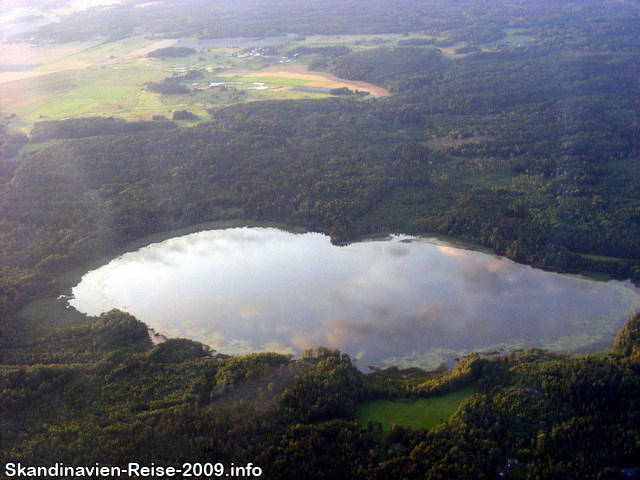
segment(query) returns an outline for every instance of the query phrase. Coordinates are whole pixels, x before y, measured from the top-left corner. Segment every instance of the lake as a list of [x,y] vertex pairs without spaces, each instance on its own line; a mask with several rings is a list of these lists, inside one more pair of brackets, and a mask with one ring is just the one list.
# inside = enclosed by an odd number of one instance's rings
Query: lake
[[341,246],[331,245],[329,237],[316,233],[296,234],[273,228],[233,228],[205,231],[163,241],[123,255],[84,275],[73,291],[69,303],[80,311],[94,316],[115,307],[130,312],[163,335],[196,339],[223,353],[275,351],[299,354],[304,349],[324,345],[350,354],[361,368],[367,365],[386,365],[434,367],[472,351],[499,351],[536,346],[565,351],[583,351],[609,344],[632,312],[640,309],[640,291],[629,282],[600,282],[580,277],[546,272],[485,253],[462,249],[437,240],[400,235]]

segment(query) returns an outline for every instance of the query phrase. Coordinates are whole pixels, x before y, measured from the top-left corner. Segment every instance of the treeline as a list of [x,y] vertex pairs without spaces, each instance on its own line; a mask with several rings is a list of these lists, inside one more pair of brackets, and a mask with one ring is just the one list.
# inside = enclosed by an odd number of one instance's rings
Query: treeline
[[159,82],[148,82],[144,85],[149,91],[165,95],[186,94],[190,93],[190,89],[180,83],[177,79],[170,78]]
[[173,111],[172,119],[175,120],[197,120],[198,116],[193,113],[186,110],[178,110],[174,112]]
[[185,57],[198,52],[194,49],[189,47],[172,46],[161,48],[152,51],[147,54],[147,57],[152,58],[164,58],[168,57],[172,58],[181,57]]
[[166,95],[187,94],[192,91],[180,82],[185,81],[190,81],[202,78],[204,73],[196,69],[192,69],[183,74],[174,74],[159,81],[153,82],[148,82],[144,85],[148,90],[152,92]]
[[428,38],[410,38],[408,39],[404,39],[397,41],[397,45],[401,47],[415,47],[428,46],[432,46],[436,44],[437,40]]
[[334,88],[329,90],[329,94],[336,96],[348,96],[352,95],[361,96],[367,96],[369,93],[365,91],[360,91],[356,89],[355,91],[350,89],[347,87],[341,87],[337,88]]
[[351,48],[344,46],[324,46],[322,47],[297,47],[288,51],[286,55],[290,57],[296,55],[318,55],[326,57],[336,57],[348,54],[352,52]]
[[36,122],[31,132],[31,141],[37,143],[52,139],[64,139],[79,138],[103,135],[109,135],[126,134],[156,130],[169,130],[177,128],[176,124],[170,121],[142,121],[128,122],[122,119],[117,119],[113,117],[87,117],[52,121]]

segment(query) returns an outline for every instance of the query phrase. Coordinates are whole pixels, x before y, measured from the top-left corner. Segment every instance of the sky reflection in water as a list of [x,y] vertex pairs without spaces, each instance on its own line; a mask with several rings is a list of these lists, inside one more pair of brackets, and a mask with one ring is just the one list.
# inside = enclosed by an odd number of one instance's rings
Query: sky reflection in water
[[627,282],[604,283],[540,271],[483,253],[459,249],[432,240],[398,236],[386,241],[367,241],[343,247],[332,246],[327,236],[313,233],[295,234],[269,228],[245,228],[208,231],[175,238],[126,254],[85,275],[73,291],[72,306],[93,316],[114,307],[128,311],[167,336],[194,338],[228,354],[264,350],[300,353],[302,349],[323,345],[339,349],[359,358],[359,365],[377,364],[419,365],[430,368],[447,359],[474,350],[536,346],[575,351],[610,340],[633,310],[640,309],[640,291]]

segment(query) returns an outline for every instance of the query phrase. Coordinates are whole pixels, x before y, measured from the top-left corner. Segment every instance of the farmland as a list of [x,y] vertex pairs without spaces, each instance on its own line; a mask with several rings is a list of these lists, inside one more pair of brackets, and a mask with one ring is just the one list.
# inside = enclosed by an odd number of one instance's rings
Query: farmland
[[[155,116],[170,117],[175,110],[187,110],[197,115],[198,120],[182,121],[183,124],[197,123],[207,118],[210,109],[242,102],[279,99],[321,98],[330,96],[330,89],[345,87],[362,91],[374,96],[385,96],[389,93],[383,88],[363,82],[347,81],[325,72],[311,72],[299,59],[286,57],[286,53],[298,45],[322,45],[321,37],[297,42],[287,37],[278,40],[279,50],[264,51],[264,47],[247,47],[253,43],[259,45],[270,44],[265,39],[257,40],[202,42],[191,40],[164,39],[160,40],[141,37],[132,37],[113,42],[103,43],[99,40],[58,45],[3,44],[1,52],[4,65],[0,72],[0,114],[14,114],[9,127],[28,133],[35,122],[87,116],[110,116],[131,120],[147,120]],[[148,58],[149,52],[174,45],[191,45],[199,47],[197,53],[179,58]],[[148,91],[146,83],[166,79],[186,85],[188,93],[169,95]],[[329,37],[325,41],[331,43],[336,39]]]
[[[417,33],[281,36],[254,38],[155,38],[149,35],[136,35],[113,40],[97,34],[93,38],[82,42],[58,43],[4,43],[0,45],[0,114],[11,118],[6,124],[11,130],[29,133],[35,122],[92,116],[111,116],[128,120],[148,120],[156,116],[172,117],[173,112],[180,110],[192,112],[197,118],[179,121],[182,126],[207,120],[212,110],[234,104],[261,100],[316,99],[330,97],[332,89],[346,88],[362,92],[363,96],[382,97],[390,94],[382,85],[344,79],[330,73],[330,58],[308,52],[330,48],[341,48],[355,52],[406,45],[424,46],[431,49],[443,39],[437,36]],[[171,46],[192,48],[197,52],[183,57],[149,58],[148,53]],[[182,85],[182,93],[166,94],[148,89],[147,83],[169,81]],[[466,41],[437,46],[446,57],[465,56],[459,51],[468,45]],[[519,40],[514,30],[504,33],[513,41]],[[490,43],[482,48],[493,49],[497,46]],[[301,48],[303,53],[292,53]]]

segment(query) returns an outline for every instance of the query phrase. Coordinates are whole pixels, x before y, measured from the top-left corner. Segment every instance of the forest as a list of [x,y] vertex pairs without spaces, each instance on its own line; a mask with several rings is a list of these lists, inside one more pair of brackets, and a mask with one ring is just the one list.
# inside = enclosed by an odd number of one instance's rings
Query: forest
[[[14,350],[2,360],[0,401],[2,444],[0,462],[87,464],[120,465],[132,462],[169,466],[189,462],[253,463],[263,468],[264,478],[380,478],[498,478],[500,471],[516,478],[624,479],[623,469],[638,468],[640,373],[640,314],[636,314],[618,334],[615,350],[597,355],[576,356],[533,350],[490,359],[473,356],[461,360],[452,372],[407,380],[402,375],[364,374],[355,367],[348,355],[322,348],[307,351],[299,361],[280,354],[254,354],[237,358],[216,354],[197,342],[175,339],[152,347],[144,324],[127,314],[113,310],[97,318],[55,331],[37,343]],[[354,418],[357,403],[372,398],[439,395],[474,383],[479,389],[448,421],[431,430],[396,427],[382,435],[374,424],[365,429],[358,428]],[[514,463],[524,467],[524,475],[517,477]]]
[[148,53],[147,56],[151,58],[179,57],[184,57],[196,53],[196,49],[185,47],[167,47],[161,48]]
[[598,271],[617,278],[639,279],[640,215],[638,145],[640,141],[637,104],[627,98],[640,98],[637,54],[567,55],[537,47],[489,54],[471,54],[453,62],[432,49],[378,47],[361,54],[351,53],[334,58],[334,71],[346,77],[385,85],[397,94],[381,99],[338,98],[323,100],[262,101],[213,110],[209,122],[184,130],[167,121],[126,122],[109,119],[69,120],[37,123],[31,140],[75,138],[24,154],[0,189],[3,283],[0,293],[0,306],[7,314],[25,302],[33,289],[46,292],[56,275],[147,234],[228,217],[229,208],[249,219],[277,221],[328,233],[336,243],[374,232],[437,233],[474,242],[515,260],[558,271]]
[[[440,0],[362,3],[358,0],[313,2],[192,2],[200,14],[187,16],[181,2],[169,0],[159,8],[136,8],[133,3],[79,12],[41,28],[35,36],[47,41],[70,42],[96,37],[121,38],[141,31],[154,38],[193,36],[201,38],[399,33],[404,37],[393,46],[371,38],[363,50],[333,45],[282,50],[341,78],[366,82],[386,88],[392,95],[374,98],[337,89],[332,99],[266,100],[209,109],[210,117],[196,126],[178,126],[195,115],[179,108],[172,117],[128,122],[117,118],[89,117],[37,122],[28,136],[0,127],[0,463],[83,465],[141,463],[174,466],[186,461],[260,465],[266,478],[355,479],[541,478],[616,479],[640,467],[640,314],[632,315],[608,351],[586,354],[553,353],[539,349],[461,358],[451,372],[376,371],[365,375],[347,354],[318,346],[299,357],[270,353],[227,357],[194,340],[174,339],[152,345],[145,323],[116,309],[94,318],[69,309],[54,318],[50,304],[63,292],[67,274],[109,256],[146,235],[221,220],[270,221],[325,233],[339,245],[376,233],[438,234],[467,242],[522,263],[562,273],[588,273],[640,283],[640,12],[633,2],[444,2]],[[434,397],[472,385],[478,389],[451,418],[431,430],[396,426],[384,433],[374,422],[362,429],[356,422],[356,407],[365,400]],[[170,77],[144,87],[171,95],[182,77]],[[183,55],[171,46],[150,56]],[[24,308],[44,309],[40,319],[24,314]]]

